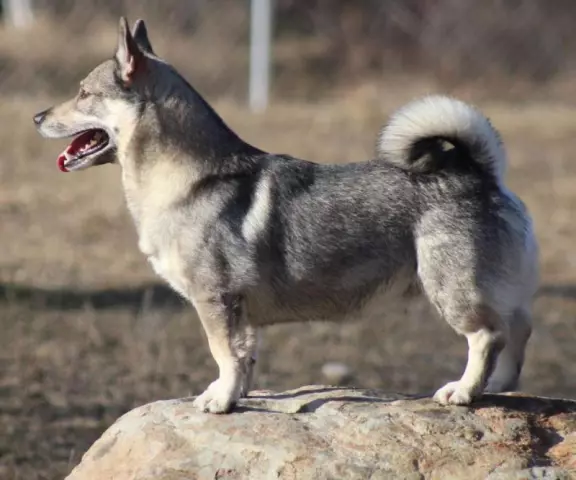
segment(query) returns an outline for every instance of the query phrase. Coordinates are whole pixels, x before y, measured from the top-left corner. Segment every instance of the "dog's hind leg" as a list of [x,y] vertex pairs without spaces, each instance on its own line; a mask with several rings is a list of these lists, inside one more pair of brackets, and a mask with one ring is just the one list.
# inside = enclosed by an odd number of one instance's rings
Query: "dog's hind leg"
[[462,405],[471,403],[473,399],[482,393],[488,379],[493,371],[500,352],[505,347],[506,337],[503,321],[497,313],[489,307],[479,306],[471,306],[455,317],[449,315],[445,315],[447,321],[460,333],[466,337],[468,344],[468,357],[465,370],[460,380],[448,383],[436,392],[433,399],[443,404],[455,404]]
[[[438,390],[434,396],[435,400],[443,404],[468,404],[483,392],[489,378],[494,370],[499,354],[505,346],[507,337],[506,319],[501,313],[497,303],[489,299],[496,298],[477,281],[478,270],[475,266],[474,247],[463,242],[460,236],[437,235],[433,236],[429,235],[418,242],[418,274],[424,293],[440,314],[458,333],[466,337],[468,344],[468,356],[465,370],[460,380],[449,383]],[[458,256],[453,252],[462,252]]]
[[530,337],[532,329],[532,322],[530,308],[519,308],[513,312],[509,320],[508,336],[506,346],[500,354],[494,371],[489,380],[485,391],[494,393],[512,391],[518,388],[519,378],[524,361],[524,357],[526,345]]
[[[422,220],[416,237],[417,273],[424,293],[431,303],[456,332],[466,337],[468,345],[468,357],[464,372],[460,380],[449,383],[437,391],[433,398],[443,404],[469,404],[484,391],[498,364],[499,369],[493,378],[501,378],[504,384],[516,379],[519,354],[524,348],[525,340],[520,340],[518,333],[512,332],[510,319],[520,288],[515,276],[522,271],[520,259],[508,251],[508,243],[503,243],[490,225],[473,216],[454,216],[446,217],[436,213]],[[505,358],[499,363],[499,357],[502,351],[506,351]],[[514,321],[514,326],[522,324]]]

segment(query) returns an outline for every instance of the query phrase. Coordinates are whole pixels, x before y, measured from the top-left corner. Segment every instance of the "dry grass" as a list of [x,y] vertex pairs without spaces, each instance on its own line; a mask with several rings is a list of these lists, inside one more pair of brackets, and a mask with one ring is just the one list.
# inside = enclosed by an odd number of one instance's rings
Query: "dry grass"
[[[216,373],[195,314],[160,285],[137,250],[134,231],[124,207],[117,166],[108,166],[70,175],[59,174],[54,161],[63,143],[39,139],[31,123],[32,114],[57,100],[59,90],[32,87],[35,81],[23,66],[19,78],[0,98],[0,222],[1,228],[0,275],[0,478],[29,480],[60,478],[77,462],[84,451],[117,416],[136,405],[158,399],[198,393]],[[523,197],[534,215],[542,249],[543,290],[536,304],[536,332],[530,345],[524,379],[524,390],[538,394],[576,397],[576,354],[573,347],[576,337],[576,255],[573,248],[576,228],[571,216],[576,209],[575,123],[570,109],[550,102],[513,107],[484,100],[481,105],[502,132],[510,154],[509,185]],[[429,391],[460,374],[464,364],[465,342],[438,320],[431,318],[421,305],[414,305],[405,318],[376,319],[349,325],[288,325],[269,329],[265,334],[258,386],[282,389],[322,381],[321,364],[332,359],[345,362],[354,370],[353,384],[404,392]],[[267,114],[253,117],[239,104],[226,99],[214,103],[227,121],[249,141],[274,152],[284,152],[319,161],[338,162],[370,158],[378,128],[389,112],[413,95],[434,89],[434,84],[406,82],[383,86],[367,85],[323,101],[283,103],[279,100]],[[31,68],[47,61],[55,48],[68,49],[60,60],[78,77],[112,45],[111,32],[81,45],[89,51],[74,58],[75,49],[60,39],[25,58]],[[0,55],[13,58],[28,45],[0,31]],[[181,49],[174,53],[185,63]]]

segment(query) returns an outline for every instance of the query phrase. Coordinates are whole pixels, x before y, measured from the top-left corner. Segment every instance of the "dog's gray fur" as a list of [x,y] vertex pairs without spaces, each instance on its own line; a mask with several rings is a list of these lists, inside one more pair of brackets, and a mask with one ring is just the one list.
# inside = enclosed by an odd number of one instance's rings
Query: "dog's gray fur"
[[103,128],[111,138],[109,149],[87,160],[77,168],[114,161],[120,163],[127,202],[139,233],[139,245],[159,275],[196,307],[221,374],[194,403],[205,412],[227,412],[249,388],[258,326],[280,322],[316,320],[343,320],[373,311],[385,314],[394,299],[401,299],[414,291],[425,294],[439,314],[459,333],[466,336],[469,346],[468,362],[462,378],[441,388],[434,397],[443,404],[468,404],[484,390],[497,392],[515,388],[523,362],[524,350],[531,331],[531,301],[537,285],[537,247],[530,218],[522,202],[503,185],[505,155],[497,133],[479,110],[452,98],[433,96],[412,102],[396,113],[381,133],[375,160],[341,165],[323,165],[264,152],[242,141],[172,67],[154,54],[143,23],[138,21],[132,34],[122,18],[116,57],[101,64],[83,81],[81,95],[38,115],[38,130],[46,137],[61,138],[92,128]]

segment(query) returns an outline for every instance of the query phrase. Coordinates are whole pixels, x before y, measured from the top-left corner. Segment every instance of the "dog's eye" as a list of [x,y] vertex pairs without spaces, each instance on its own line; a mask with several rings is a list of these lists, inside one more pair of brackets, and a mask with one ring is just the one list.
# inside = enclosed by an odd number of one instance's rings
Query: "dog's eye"
[[85,90],[82,87],[79,92],[78,97],[80,99],[84,99],[88,97],[89,95],[89,93]]

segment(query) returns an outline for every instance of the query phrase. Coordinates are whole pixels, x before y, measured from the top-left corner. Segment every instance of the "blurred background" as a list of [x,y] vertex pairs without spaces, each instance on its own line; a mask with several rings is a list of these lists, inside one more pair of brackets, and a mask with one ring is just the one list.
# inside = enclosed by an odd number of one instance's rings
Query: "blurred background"
[[[99,62],[114,55],[118,15],[146,19],[155,51],[169,61],[195,86],[242,137],[263,149],[323,162],[361,161],[371,157],[378,130],[392,111],[415,96],[438,91],[479,104],[502,134],[509,153],[508,185],[524,199],[533,214],[541,246],[542,286],[535,304],[535,332],[530,343],[522,390],[535,394],[576,398],[576,223],[573,216],[576,209],[576,117],[573,112],[576,95],[576,3],[566,0],[281,0],[273,1],[268,97],[257,87],[258,102],[249,102],[251,27],[266,36],[266,25],[252,23],[250,0],[37,0],[30,2],[4,0],[0,37],[0,479],[61,479],[79,460],[84,451],[119,415],[138,405],[159,399],[197,394],[217,375],[195,312],[158,281],[137,248],[135,232],[124,205],[117,166],[107,166],[69,175],[60,174],[55,161],[65,142],[42,140],[33,127],[32,114],[75,94],[80,80]],[[347,384],[410,393],[430,392],[462,374],[466,343],[417,301],[406,310],[407,315],[343,325],[314,324],[273,327],[264,333],[257,388],[286,389],[313,383]],[[266,54],[265,43],[255,49]]]

